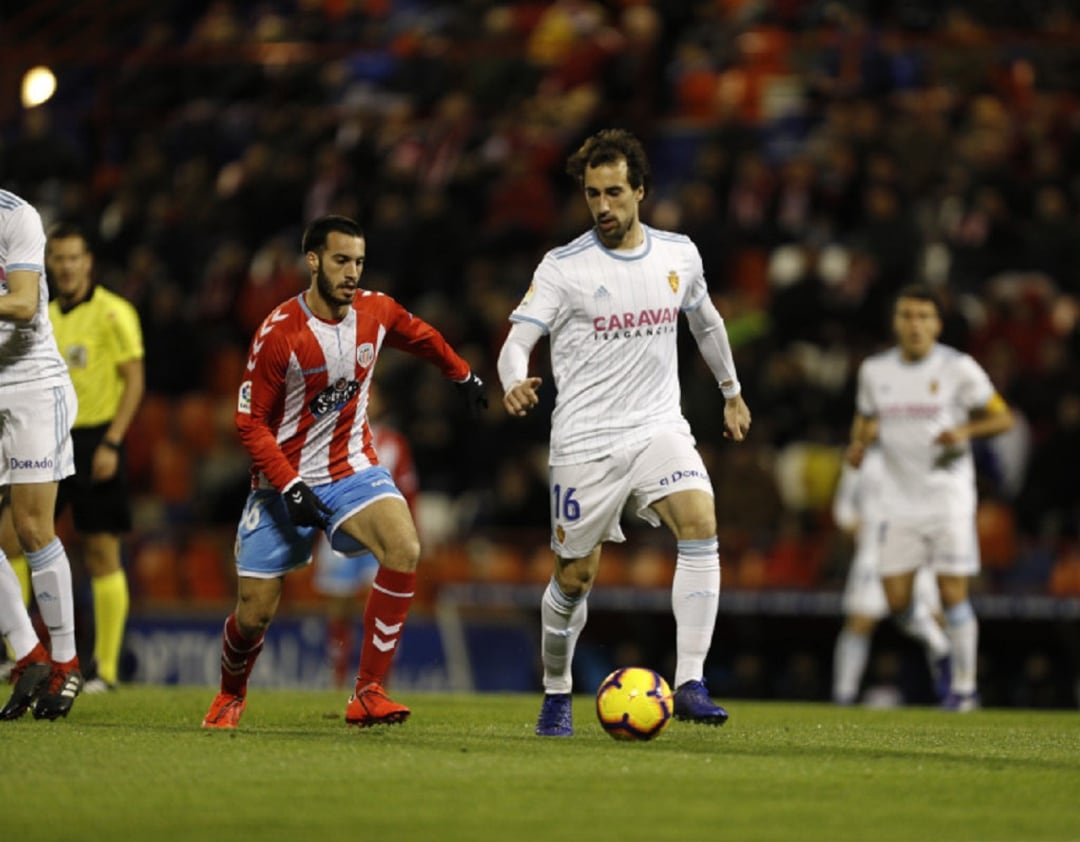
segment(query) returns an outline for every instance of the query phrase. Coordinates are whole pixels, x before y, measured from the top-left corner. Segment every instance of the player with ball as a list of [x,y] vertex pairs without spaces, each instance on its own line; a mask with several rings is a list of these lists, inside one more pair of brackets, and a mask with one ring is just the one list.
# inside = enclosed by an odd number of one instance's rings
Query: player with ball
[[583,189],[595,226],[568,244],[548,252],[536,270],[530,288],[510,317],[512,325],[497,362],[507,412],[519,418],[537,407],[541,379],[527,374],[530,354],[541,337],[548,334],[556,394],[549,450],[554,574],[541,601],[544,699],[535,732],[542,736],[572,736],[571,667],[575,646],[587,619],[587,595],[598,572],[603,541],[624,541],[620,520],[625,505],[652,526],[666,525],[678,541],[671,598],[677,629],[674,717],[705,724],[723,725],[729,714],[710,699],[702,677],[719,604],[720,578],[716,519],[711,482],[681,409],[677,361],[677,326],[682,313],[726,400],[722,424],[725,435],[738,443],[749,433],[750,413],[742,398],[724,322],[710,299],[699,251],[688,237],[642,224],[638,211],[648,189],[649,165],[641,142],[626,130],[604,130],[589,138],[569,159],[567,169]]

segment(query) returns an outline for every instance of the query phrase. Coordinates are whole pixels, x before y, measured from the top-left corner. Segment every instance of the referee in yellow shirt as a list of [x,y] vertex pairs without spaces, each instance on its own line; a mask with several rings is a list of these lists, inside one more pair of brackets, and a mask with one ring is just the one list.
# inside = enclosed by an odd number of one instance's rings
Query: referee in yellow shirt
[[110,690],[117,683],[119,659],[129,605],[128,584],[121,560],[121,534],[131,530],[132,521],[124,445],[124,439],[145,391],[144,350],[139,317],[131,303],[92,281],[93,258],[86,237],[78,227],[63,222],[50,230],[46,246],[46,270],[55,292],[48,308],[59,350],[66,361],[78,398],[78,412],[72,432],[76,473],[60,482],[56,514],[70,503],[76,530],[82,535],[86,568],[91,580],[95,629],[94,656],[97,674],[86,683],[85,692]]

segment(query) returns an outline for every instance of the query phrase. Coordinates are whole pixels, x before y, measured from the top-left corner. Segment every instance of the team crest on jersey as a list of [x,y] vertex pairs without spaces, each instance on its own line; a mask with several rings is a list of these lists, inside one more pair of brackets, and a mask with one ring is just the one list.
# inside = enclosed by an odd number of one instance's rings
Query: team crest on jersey
[[670,270],[668,277],[668,281],[673,293],[677,293],[679,288],[680,280],[678,274],[674,270]]
[[251,403],[252,381],[242,381],[239,389],[238,402],[238,412],[246,414],[251,414]]
[[357,347],[356,355],[358,364],[364,368],[369,367],[373,362],[375,358],[375,353],[373,343],[364,343]]
[[929,390],[932,394],[936,394],[938,390],[939,386],[938,381],[932,380],[929,386]]
[[535,283],[531,283],[521,301],[521,305],[526,305],[530,301],[534,294],[535,290]]

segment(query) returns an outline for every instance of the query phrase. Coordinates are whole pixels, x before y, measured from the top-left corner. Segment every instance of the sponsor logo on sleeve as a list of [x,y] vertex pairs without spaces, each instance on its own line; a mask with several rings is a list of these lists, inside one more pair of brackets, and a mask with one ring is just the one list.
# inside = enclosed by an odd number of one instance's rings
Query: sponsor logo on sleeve
[[246,414],[251,414],[251,402],[252,380],[242,382],[239,389],[238,400],[238,412]]

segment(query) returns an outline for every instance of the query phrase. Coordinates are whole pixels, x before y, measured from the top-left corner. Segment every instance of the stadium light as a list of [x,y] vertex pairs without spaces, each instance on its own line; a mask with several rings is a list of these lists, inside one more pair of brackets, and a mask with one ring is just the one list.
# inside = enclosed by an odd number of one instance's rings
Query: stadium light
[[57,86],[57,81],[55,75],[50,68],[43,66],[37,66],[27,71],[24,75],[22,82],[21,97],[23,106],[29,109],[40,105],[48,101],[55,93]]

